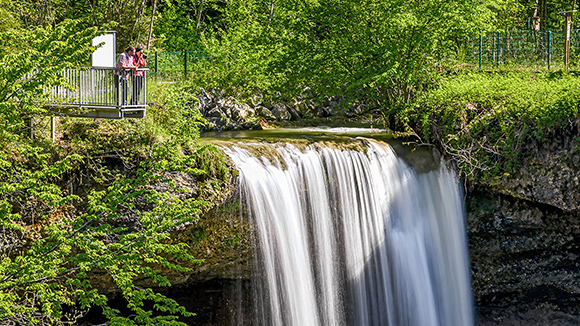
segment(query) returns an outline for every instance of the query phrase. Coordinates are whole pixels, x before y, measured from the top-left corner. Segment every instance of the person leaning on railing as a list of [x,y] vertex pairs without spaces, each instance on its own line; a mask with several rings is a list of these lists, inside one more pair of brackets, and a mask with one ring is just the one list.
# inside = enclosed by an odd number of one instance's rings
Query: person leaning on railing
[[139,104],[139,98],[143,85],[143,71],[138,69],[146,67],[146,57],[143,53],[143,49],[140,47],[135,48],[135,54],[136,55],[132,56],[133,64],[136,68],[133,74],[133,87],[132,98],[130,104],[135,105]]
[[[136,70],[136,66],[133,64],[133,60],[132,58],[135,54],[135,47],[130,46],[124,52],[119,55],[116,65],[116,69],[114,75],[116,94],[115,101],[117,106],[124,106],[127,104],[128,90],[128,76],[132,70]],[[119,92],[121,92],[121,97],[119,96]],[[121,99],[120,104],[119,102],[120,97]]]

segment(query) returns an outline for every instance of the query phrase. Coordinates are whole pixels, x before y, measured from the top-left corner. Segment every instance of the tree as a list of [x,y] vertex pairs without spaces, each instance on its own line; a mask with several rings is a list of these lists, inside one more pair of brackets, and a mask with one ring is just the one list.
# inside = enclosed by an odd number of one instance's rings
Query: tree
[[20,21],[14,12],[19,4],[13,2],[9,0],[0,0],[0,32],[6,32],[4,31],[15,29],[20,27]]
[[[192,315],[174,301],[148,288],[139,288],[135,282],[136,278],[149,278],[161,286],[167,286],[170,282],[159,272],[160,268],[184,271],[176,261],[195,260],[186,252],[186,245],[169,241],[170,231],[196,219],[205,203],[190,196],[186,197],[167,175],[168,170],[198,175],[206,172],[197,168],[196,156],[181,153],[175,137],[168,137],[163,144],[145,143],[147,153],[132,159],[137,168],[121,173],[95,165],[95,153],[70,153],[51,144],[28,139],[22,132],[25,120],[31,116],[50,113],[43,107],[44,90],[54,85],[67,86],[58,74],[63,68],[74,67],[86,63],[91,52],[90,40],[98,33],[97,28],[83,29],[80,22],[66,20],[60,24],[27,30],[9,30],[0,35],[0,230],[0,325],[61,324],[73,322],[93,307],[100,307],[105,315],[113,324],[180,325],[178,315]],[[96,173],[108,175],[107,181],[84,198],[69,192],[70,176],[91,170]],[[96,273],[104,274],[126,301],[126,308],[132,313],[126,314],[108,304],[108,298],[101,293],[93,278]],[[197,138],[196,124],[193,118],[187,126],[183,123],[174,126],[188,141]],[[187,98],[180,98],[175,105],[182,106]]]
[[156,35],[163,40],[161,47],[166,51],[203,50],[203,44],[201,41],[202,35],[205,31],[213,31],[221,22],[223,11],[226,6],[226,2],[222,0],[171,0],[159,2],[158,20],[155,29]]
[[576,5],[576,1],[566,1],[544,0],[523,0],[521,2],[525,10],[525,15],[524,17],[530,27],[534,29],[549,30],[547,29],[556,30],[564,30],[564,15],[560,12],[563,12],[577,9]]
[[453,61],[466,36],[480,29],[494,28],[498,11],[515,1],[438,0],[428,1],[335,0],[323,2],[314,0],[306,1],[234,1],[228,3],[225,16],[225,26],[219,38],[206,39],[206,44],[215,57],[221,58],[227,67],[222,85],[228,80],[242,89],[279,90],[292,97],[303,92],[305,88],[317,95],[344,95],[351,98],[367,98],[376,106],[391,108],[407,103],[417,92],[433,83],[434,72]]
[[94,27],[115,29],[117,32],[118,48],[123,49],[129,45],[146,45],[149,17],[148,0],[142,0],[69,0],[31,0],[26,6],[20,5],[16,11],[26,29],[33,29],[39,26],[43,27],[51,25],[57,25],[68,19],[77,19],[83,28]]
[[13,29],[3,32],[0,36],[0,87],[0,124],[2,131],[0,135],[0,140],[23,127],[24,120],[34,114],[42,113],[46,110],[41,105],[46,97],[44,90],[53,86],[65,86],[61,73],[63,69],[73,67],[86,66],[90,59],[90,54],[94,49],[91,45],[91,39],[98,34],[96,28],[85,29],[80,27],[80,22],[68,20],[57,26],[49,26],[32,30],[22,29]]
[[[117,176],[115,181],[105,190],[91,192],[83,210],[71,206],[72,202],[82,200],[77,196],[64,194],[59,185],[63,175],[79,169],[83,162],[83,156],[73,154],[55,162],[38,148],[23,145],[27,153],[16,163],[9,157],[3,156],[0,161],[3,167],[0,189],[0,222],[4,228],[3,236],[2,259],[0,266],[0,321],[3,325],[42,324],[57,324],[73,322],[94,306],[101,307],[105,316],[113,323],[127,325],[143,324],[148,325],[184,325],[176,322],[177,315],[192,315],[174,301],[147,288],[140,288],[133,282],[137,278],[149,277],[163,287],[170,284],[160,273],[158,267],[180,271],[186,270],[171,262],[171,258],[194,260],[185,252],[183,244],[172,244],[169,240],[169,231],[197,218],[202,202],[192,199],[180,199],[177,195],[155,190],[154,185],[171,182],[163,173],[169,170],[174,171],[192,159],[175,156],[164,157],[168,150],[161,147],[156,148],[154,156],[143,161],[135,175]],[[107,297],[99,292],[99,284],[94,282],[95,271],[104,272],[125,299],[131,316],[122,314],[118,308],[109,306]],[[23,213],[27,207],[37,210],[34,214]],[[133,216],[129,224],[126,219],[125,215]],[[17,206],[22,212],[14,213]]]

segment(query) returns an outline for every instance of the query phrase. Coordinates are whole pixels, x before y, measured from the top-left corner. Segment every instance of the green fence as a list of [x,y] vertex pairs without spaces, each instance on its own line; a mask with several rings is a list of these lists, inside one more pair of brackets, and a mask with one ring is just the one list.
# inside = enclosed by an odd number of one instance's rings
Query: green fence
[[[482,31],[478,36],[467,38],[465,43],[466,53],[465,62],[474,67],[481,69],[496,68],[502,66],[512,66],[520,68],[548,69],[548,70],[564,68],[564,59],[565,37],[564,31],[545,31],[520,30],[516,31],[502,31],[496,32]],[[183,51],[181,52],[157,52],[149,53],[147,61],[151,76],[167,79],[178,79],[187,78],[198,69],[207,69],[206,65],[214,64],[214,58],[203,51]],[[580,66],[580,30],[572,30],[570,45],[570,66],[575,67]]]
[[213,58],[207,55],[207,53],[203,51],[184,51],[180,52],[154,52],[148,54],[147,63],[151,75],[166,79],[178,79],[185,78],[196,70],[204,67],[205,65],[212,64]]
[[[564,62],[565,35],[563,31],[537,31],[528,30],[522,31],[480,32],[479,36],[468,38],[466,42],[466,62],[481,69],[512,65],[520,67],[544,68],[549,70],[563,68]],[[576,30],[572,30],[570,45],[570,66],[578,66],[580,62],[580,33]]]

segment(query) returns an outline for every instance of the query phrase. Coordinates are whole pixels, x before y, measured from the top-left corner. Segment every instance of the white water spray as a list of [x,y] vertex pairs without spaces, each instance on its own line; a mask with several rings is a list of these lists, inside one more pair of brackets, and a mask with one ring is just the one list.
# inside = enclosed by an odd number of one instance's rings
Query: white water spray
[[388,145],[370,140],[358,140],[367,145],[366,153],[311,145],[303,150],[291,145],[273,145],[280,157],[272,161],[254,156],[241,147],[232,147],[226,151],[239,169],[241,182],[253,222],[256,226],[258,254],[260,267],[258,272],[261,285],[256,293],[256,323],[261,325],[326,326],[354,325],[467,326],[474,325],[463,211],[459,188],[453,175],[443,166],[437,171],[418,175],[396,155]]

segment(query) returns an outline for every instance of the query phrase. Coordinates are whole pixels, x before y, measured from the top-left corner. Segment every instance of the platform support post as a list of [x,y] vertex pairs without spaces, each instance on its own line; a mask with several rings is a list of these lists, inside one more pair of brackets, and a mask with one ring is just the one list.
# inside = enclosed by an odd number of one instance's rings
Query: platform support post
[[56,138],[56,117],[52,116],[51,119],[51,139],[53,143],[55,142]]

